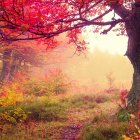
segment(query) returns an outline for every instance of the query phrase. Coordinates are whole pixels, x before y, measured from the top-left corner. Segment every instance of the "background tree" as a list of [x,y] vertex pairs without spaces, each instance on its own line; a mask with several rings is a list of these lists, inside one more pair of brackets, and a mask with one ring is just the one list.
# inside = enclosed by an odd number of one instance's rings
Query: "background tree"
[[[134,67],[133,84],[129,96],[129,102],[134,105],[136,105],[138,100],[140,96],[140,23],[140,4],[139,0],[134,1],[134,3],[130,0],[124,0],[126,1],[120,0],[1,0],[0,5],[0,30],[1,40],[10,43],[14,41],[23,40],[31,40],[36,39],[40,42],[42,41],[46,43],[48,47],[52,47],[54,37],[62,33],[67,32],[71,42],[75,43],[79,52],[85,49],[85,46],[80,46],[85,44],[85,42],[78,41],[78,34],[80,34],[86,29],[85,26],[93,26],[93,32],[97,32],[100,28],[101,33],[106,34],[114,27],[119,24],[121,24],[122,29],[121,32],[123,33],[126,31],[128,38],[128,48],[126,54]],[[113,15],[113,18],[107,21],[104,20],[104,18],[110,11],[114,11],[120,17],[116,19]],[[5,55],[9,55],[10,50],[6,50]],[[106,29],[102,29],[103,26],[106,26]],[[124,26],[122,26],[123,22]]]
[[107,74],[106,78],[107,78],[108,86],[108,90],[106,91],[111,92],[114,90],[115,90],[115,84],[114,86],[115,80],[115,79],[112,72],[111,72]]
[[30,72],[30,68],[34,66],[37,67],[39,67],[45,64],[47,58],[46,56],[46,52],[44,52],[44,49],[36,48],[34,44],[31,44],[29,47],[28,45],[25,41],[24,44],[25,45],[20,46],[22,45],[18,43],[12,46],[8,45],[7,44],[7,48],[5,43],[5,47],[2,49],[1,50],[1,59],[0,59],[3,63],[3,66],[1,72],[0,79],[2,83],[8,82],[9,81],[13,81],[17,73],[21,72],[26,74]]

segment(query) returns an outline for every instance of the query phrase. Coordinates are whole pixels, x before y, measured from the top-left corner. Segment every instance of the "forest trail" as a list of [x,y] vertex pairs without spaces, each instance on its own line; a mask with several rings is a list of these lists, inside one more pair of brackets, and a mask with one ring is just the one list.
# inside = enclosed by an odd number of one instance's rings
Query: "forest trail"
[[84,127],[92,122],[97,115],[102,116],[102,113],[103,115],[105,111],[108,115],[108,118],[110,115],[110,117],[116,113],[116,104],[114,107],[114,102],[113,104],[110,100],[108,103],[100,103],[95,105],[93,102],[90,106],[86,104],[83,104],[81,108],[80,106],[74,108],[70,108],[68,111],[68,125],[64,127],[61,133],[61,140],[80,140],[79,136]]
[[81,140],[79,139],[80,131],[81,133],[83,127],[91,121],[92,121],[93,117],[91,114],[91,111],[94,111],[88,108],[72,108],[72,109],[68,111],[68,123],[69,125],[64,127],[62,132],[61,135],[61,140]]

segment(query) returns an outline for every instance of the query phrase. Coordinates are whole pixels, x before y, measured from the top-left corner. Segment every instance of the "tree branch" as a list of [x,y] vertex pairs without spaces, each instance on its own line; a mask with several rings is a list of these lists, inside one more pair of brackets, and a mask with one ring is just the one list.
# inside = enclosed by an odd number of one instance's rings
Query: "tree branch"
[[124,19],[128,17],[130,13],[130,11],[126,9],[123,5],[116,4],[113,4],[109,6],[114,9],[115,13],[119,15],[122,19]]
[[73,26],[58,30],[51,32],[44,33],[46,32],[44,32],[40,33],[35,31],[29,30],[27,31],[31,33],[31,34],[35,34],[37,36],[35,37],[27,37],[23,38],[25,37],[21,38],[19,37],[17,38],[9,38],[7,37],[6,39],[11,41],[26,40],[31,40],[44,38],[48,39],[58,35],[65,32],[70,31],[77,28],[81,28],[86,26],[95,25],[102,26],[106,26],[110,25],[113,26],[110,30],[116,25],[121,22],[125,22],[124,21],[123,19],[117,19],[119,20],[104,22],[98,22],[86,21],[82,23],[80,23],[73,25]]

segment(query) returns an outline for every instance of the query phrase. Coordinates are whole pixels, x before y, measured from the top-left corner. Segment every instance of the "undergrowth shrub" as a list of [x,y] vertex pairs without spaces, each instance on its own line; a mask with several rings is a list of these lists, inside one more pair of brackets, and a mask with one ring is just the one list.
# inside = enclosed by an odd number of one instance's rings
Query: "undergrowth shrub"
[[53,121],[57,121],[57,120],[61,121],[65,121],[66,120],[66,116],[67,112],[66,113],[67,106],[65,104],[53,99],[45,97],[40,97],[40,98],[33,102],[27,102],[25,101],[19,104],[17,108],[17,106],[7,106],[0,108],[0,121],[7,123],[11,123],[16,124],[20,122],[22,123],[23,122],[26,120],[28,121],[29,120],[41,121],[42,120]]
[[20,107],[26,112],[30,112],[29,116],[28,117],[29,119],[38,120],[36,121],[43,120],[51,121],[54,120],[63,120],[65,118],[66,114],[66,107],[62,104],[59,102],[58,101],[46,98],[46,100],[38,100],[37,102],[22,104]]
[[108,123],[100,122],[100,124],[96,125],[97,126],[91,124],[85,127],[81,135],[80,139],[83,140],[120,140],[121,136],[121,134],[122,134],[126,131],[128,126],[127,127],[127,123],[119,123],[119,124],[116,122],[117,123],[113,122]]
[[132,114],[130,114],[129,123],[128,121],[129,126],[128,131],[123,134],[122,137],[123,140],[140,140],[140,114],[139,107],[140,107],[139,105],[136,112],[136,107],[135,109],[134,107],[132,111],[132,107],[130,111]]
[[11,85],[7,85],[3,86],[0,92],[0,106],[7,106],[14,105],[18,104],[23,101],[23,96],[20,85],[17,83],[12,83]]
[[27,113],[22,109],[18,107],[19,108],[17,108],[10,110],[5,111],[0,113],[0,122],[3,124],[8,123],[12,124],[16,124],[20,122],[22,123],[22,122],[26,121],[27,117],[28,119],[28,114],[30,113]]
[[53,86],[54,87],[53,90],[56,95],[63,93],[66,93],[68,89],[71,84],[71,82],[68,76],[64,73],[63,72],[61,69],[52,69],[52,71],[51,69],[46,77],[46,82]]
[[52,87],[48,85],[45,81],[40,81],[42,80],[38,81],[40,80],[29,80],[31,81],[27,81],[24,86],[23,89],[23,91],[24,95],[31,96],[29,95],[40,96],[48,96],[52,94],[53,92],[53,91]]
[[70,83],[67,77],[62,71],[57,71],[59,72],[55,71],[57,72],[50,72],[46,78],[44,79],[38,80],[40,79],[33,79],[29,81],[27,81],[24,85],[23,90],[24,94],[28,95],[43,96],[56,95],[64,93],[66,93],[70,84]]
[[122,108],[122,109],[119,110],[117,114],[117,117],[119,121],[129,121],[131,117],[130,112],[129,114],[128,110]]

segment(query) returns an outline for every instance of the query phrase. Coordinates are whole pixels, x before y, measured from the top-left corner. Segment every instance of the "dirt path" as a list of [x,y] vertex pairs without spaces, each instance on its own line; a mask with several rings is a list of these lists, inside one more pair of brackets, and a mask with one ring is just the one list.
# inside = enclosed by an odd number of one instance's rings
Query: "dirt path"
[[61,140],[79,140],[79,135],[83,127],[92,119],[91,115],[91,111],[88,109],[84,109],[74,108],[76,109],[69,110],[68,117],[69,125],[65,127],[64,128],[61,134]]
[[90,124],[93,120],[94,117],[98,114],[104,114],[104,112],[106,112],[105,114],[109,115],[110,117],[116,113],[116,108],[117,108],[115,104],[110,101],[107,102],[102,104],[96,105],[96,107],[82,106],[83,107],[71,108],[68,112],[68,125],[65,127],[64,128],[61,133],[61,140],[81,140],[79,139],[80,133],[84,127],[85,125]]
[[78,140],[78,135],[82,127],[83,126],[74,125],[69,126],[65,127],[61,135],[62,135],[61,138],[63,140]]

